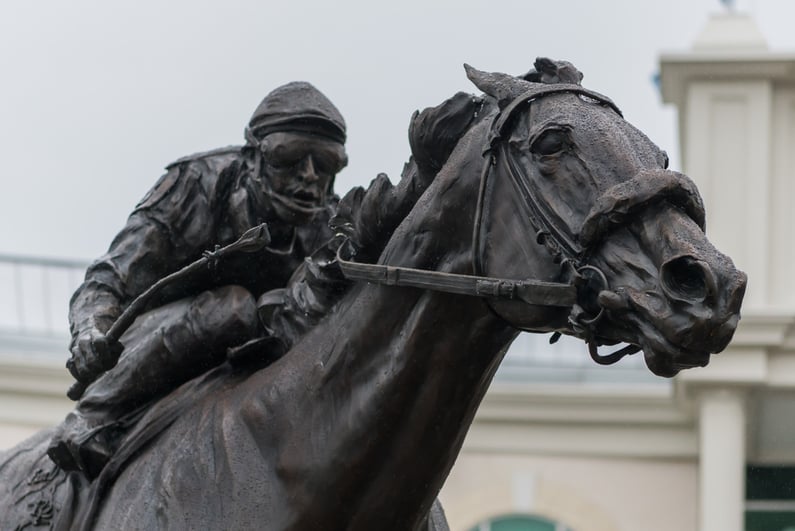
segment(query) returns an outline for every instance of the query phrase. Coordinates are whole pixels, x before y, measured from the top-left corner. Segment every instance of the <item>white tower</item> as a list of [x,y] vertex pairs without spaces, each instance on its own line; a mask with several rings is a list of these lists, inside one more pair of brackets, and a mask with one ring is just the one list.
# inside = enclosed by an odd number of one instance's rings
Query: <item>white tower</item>
[[[689,371],[679,378],[680,395],[695,398],[699,421],[700,531],[742,531],[745,506],[745,466],[747,459],[774,460],[768,448],[772,424],[761,420],[765,415],[748,416],[746,411],[764,412],[783,390],[790,401],[795,383],[795,360],[792,329],[795,301],[795,276],[791,272],[795,257],[795,90],[795,55],[772,53],[751,17],[732,11],[713,16],[687,53],[664,55],[661,59],[661,88],[664,101],[678,106],[681,149],[684,171],[697,182],[707,204],[707,230],[711,240],[748,274],[749,282],[740,325],[733,344],[704,370]],[[789,461],[793,457],[779,454],[775,459]]]

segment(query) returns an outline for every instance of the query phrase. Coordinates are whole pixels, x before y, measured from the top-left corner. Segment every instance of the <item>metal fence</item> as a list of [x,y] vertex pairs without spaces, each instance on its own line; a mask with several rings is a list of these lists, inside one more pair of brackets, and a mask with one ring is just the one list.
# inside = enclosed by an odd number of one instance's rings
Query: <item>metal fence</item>
[[[565,336],[553,345],[549,343],[550,334],[537,334],[521,333],[511,346],[496,376],[497,381],[510,382],[528,382],[558,384],[564,383],[585,384],[615,384],[668,386],[668,381],[652,375],[646,367],[641,354],[630,356],[611,366],[602,366],[595,363],[590,357],[587,347],[583,341]],[[608,351],[617,350],[621,345],[607,348]]]
[[79,286],[88,263],[84,261],[31,257],[14,255],[0,254],[0,331],[6,335],[63,336],[68,335],[68,302],[75,289]]

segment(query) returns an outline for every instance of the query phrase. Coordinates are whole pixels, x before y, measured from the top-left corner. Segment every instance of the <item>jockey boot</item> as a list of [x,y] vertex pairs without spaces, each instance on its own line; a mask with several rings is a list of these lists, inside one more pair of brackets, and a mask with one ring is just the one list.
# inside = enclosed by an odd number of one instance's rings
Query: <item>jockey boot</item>
[[125,349],[117,365],[102,375],[88,387],[73,411],[58,428],[47,453],[64,470],[80,470],[90,479],[96,477],[121,443],[125,435],[151,404],[189,380],[206,372],[224,361],[229,347],[243,343],[258,334],[259,327],[254,299],[249,292],[239,286],[226,286],[175,302],[142,315],[121,339]]
[[76,410],[69,413],[57,430],[47,450],[48,457],[62,469],[66,471],[81,471],[90,480],[95,479],[115,452],[124,433],[120,423],[112,423],[108,425],[99,424],[95,425]]

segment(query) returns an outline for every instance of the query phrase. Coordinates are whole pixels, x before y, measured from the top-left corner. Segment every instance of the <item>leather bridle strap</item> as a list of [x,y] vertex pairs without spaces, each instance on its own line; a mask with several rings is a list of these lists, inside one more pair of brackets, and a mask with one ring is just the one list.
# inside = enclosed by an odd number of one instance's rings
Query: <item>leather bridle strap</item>
[[551,94],[570,93],[585,97],[610,108],[623,118],[623,114],[616,104],[609,98],[579,85],[569,84],[556,84],[544,85],[534,84],[535,86],[516,98],[502,110],[493,123],[488,144],[489,148],[493,148],[506,132],[506,129],[510,127],[510,123],[518,112],[535,100]]
[[346,279],[364,281],[393,286],[412,287],[463,295],[522,301],[528,304],[545,306],[570,307],[576,302],[577,294],[575,286],[571,284],[556,283],[531,280],[511,280],[469,275],[465,275],[402,267],[360,263],[341,257],[345,243],[337,250],[337,261]]

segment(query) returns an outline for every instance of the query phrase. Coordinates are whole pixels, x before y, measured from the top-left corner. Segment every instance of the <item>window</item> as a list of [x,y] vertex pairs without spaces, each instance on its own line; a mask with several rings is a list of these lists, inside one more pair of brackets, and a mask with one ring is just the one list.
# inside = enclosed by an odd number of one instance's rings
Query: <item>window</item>
[[534,516],[516,515],[507,515],[494,518],[483,522],[471,528],[469,531],[574,531],[561,523],[557,523],[546,519]]
[[795,467],[749,466],[747,470],[746,481],[746,498],[745,531],[795,531]]

